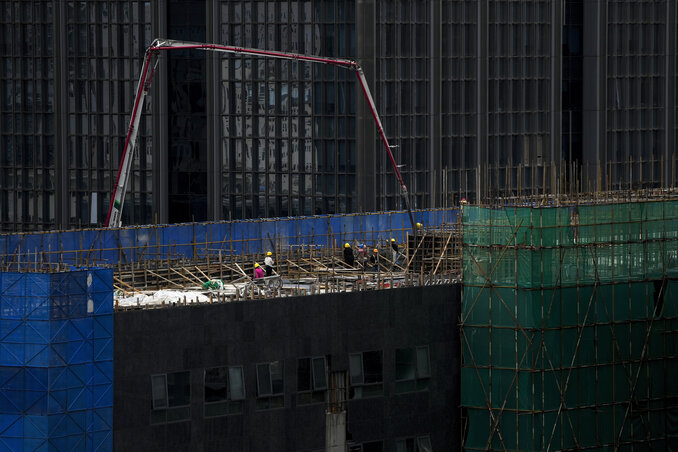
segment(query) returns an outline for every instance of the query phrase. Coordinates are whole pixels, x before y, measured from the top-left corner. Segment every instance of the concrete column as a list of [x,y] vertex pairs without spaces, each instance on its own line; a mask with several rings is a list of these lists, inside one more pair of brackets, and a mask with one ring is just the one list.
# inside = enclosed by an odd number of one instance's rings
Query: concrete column
[[[377,207],[376,198],[376,168],[377,152],[383,149],[377,149],[377,131],[368,105],[363,96],[361,89],[356,81],[355,95],[357,120],[356,125],[356,203],[355,210],[364,212],[369,211],[375,211]],[[356,59],[363,69],[372,94],[376,97],[376,12],[376,0],[357,0],[356,7]]]
[[666,105],[665,110],[665,140],[663,154],[652,156],[655,158],[663,158],[664,164],[664,172],[663,177],[665,186],[670,186],[672,174],[672,167],[676,157],[676,128],[678,125],[676,115],[676,90],[678,89],[676,75],[676,60],[678,49],[676,48],[678,20],[678,8],[675,1],[668,1],[666,4],[666,15],[667,19],[666,26],[666,58],[665,81],[666,85],[665,92]]
[[429,163],[429,187],[430,199],[427,206],[417,206],[421,208],[429,207],[433,208],[441,205],[447,191],[442,183],[443,177],[441,143],[441,95],[442,91],[441,72],[441,21],[442,15],[441,0],[432,0],[430,11],[430,79],[429,88],[430,100],[429,104],[430,136],[429,144],[430,148]]
[[[68,103],[67,84],[68,80],[67,47],[67,26],[66,11],[67,3],[55,0],[53,3],[55,39],[54,47],[55,71],[55,78],[54,82],[55,90],[54,108],[55,114],[55,161],[56,165],[55,172],[55,219],[56,227],[60,229],[67,229],[69,225],[69,219],[68,160]],[[111,195],[113,186],[111,184]]]
[[553,2],[551,17],[551,87],[550,114],[551,118],[550,137],[550,155],[541,155],[543,164],[555,164],[559,169],[562,159],[562,51],[563,45],[562,32],[564,21],[564,13],[565,1],[561,2]]
[[[221,54],[214,52],[207,52],[206,74],[207,110],[207,219],[217,221],[222,219],[221,198],[221,145],[219,121],[219,97],[220,75],[219,70]],[[206,5],[206,42],[219,43],[219,1],[207,0]]]
[[[606,91],[606,3],[598,0],[592,0],[584,3],[583,45],[583,85],[582,130],[582,162],[585,170],[588,163],[589,175],[583,175],[585,182],[588,177],[592,191],[603,189],[606,172],[606,119],[605,115]],[[599,163],[600,165],[600,181],[597,180]]]
[[[152,102],[152,150],[153,192],[152,196],[154,220],[162,224],[168,223],[168,113],[167,58],[164,56],[159,59],[158,67],[155,73],[150,94]],[[152,31],[154,37],[167,37],[167,0],[159,0],[152,3]]]
[[479,202],[485,198],[486,192],[484,188],[487,184],[487,176],[485,172],[488,162],[488,142],[487,137],[488,125],[488,106],[487,102],[488,82],[487,66],[488,66],[488,0],[479,0],[477,3],[477,15],[478,19],[477,30],[477,40],[478,46],[477,53],[477,113],[476,117],[477,129],[477,146],[476,159],[475,202]]
[[347,449],[346,439],[347,421],[346,411],[342,411],[337,413],[326,413],[326,446],[325,448],[326,452],[345,452]]

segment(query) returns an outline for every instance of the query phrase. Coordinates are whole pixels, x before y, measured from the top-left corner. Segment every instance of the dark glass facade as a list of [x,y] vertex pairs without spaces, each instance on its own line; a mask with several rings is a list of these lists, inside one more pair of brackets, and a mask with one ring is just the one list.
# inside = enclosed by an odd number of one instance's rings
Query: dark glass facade
[[[606,93],[607,129],[606,137],[607,149],[606,157],[610,160],[626,162],[633,160],[637,162],[650,156],[658,157],[665,142],[667,126],[664,114],[666,107],[666,62],[667,6],[665,1],[640,2],[610,1],[607,5],[608,26],[607,31]],[[629,174],[629,169],[621,166],[612,166],[610,177],[624,187],[633,179],[649,179],[651,172],[660,173],[659,161],[630,169],[641,174]]]
[[[65,46],[58,53],[59,63],[65,64],[60,71],[60,89],[65,90],[63,102],[55,118],[63,134],[59,145],[66,144],[66,154],[63,168],[58,168],[60,174],[67,173],[67,180],[63,181],[67,195],[64,208],[70,226],[96,224],[104,219],[108,209],[110,188],[114,183],[134,100],[134,93],[145,49],[151,43],[151,2],[55,2],[55,7],[66,21],[55,30],[64,37]],[[130,179],[123,223],[146,223],[152,221],[151,180],[152,145],[150,130],[151,119],[147,112],[141,119],[137,151]]]
[[[2,102],[0,114],[2,121],[0,144],[0,230],[34,230],[100,224],[106,217],[110,193],[115,179],[127,129],[134,91],[144,50],[151,43],[151,3],[138,1],[86,2],[62,1],[5,1],[0,4],[0,30],[2,45],[0,51]],[[140,127],[138,149],[128,190],[124,223],[144,223],[152,220],[150,115],[144,114]]]
[[0,229],[23,229],[23,224],[34,224],[37,229],[55,226],[55,187],[56,183],[55,118],[55,62],[52,57],[54,53],[54,10],[52,2],[1,2],[0,7],[0,85],[1,89],[0,118]]
[[[168,222],[173,223],[207,220],[207,96],[206,75],[207,55],[202,52],[179,50],[162,55],[167,59],[166,77],[168,82],[166,96],[168,103],[168,146],[167,150],[168,172]],[[206,42],[206,9],[204,0],[170,0],[167,15],[168,35],[180,41]]]
[[469,198],[469,192],[474,192],[476,185],[476,172],[468,170],[475,168],[478,161],[477,151],[478,141],[478,54],[479,46],[477,42],[478,26],[478,6],[476,1],[470,0],[447,1],[442,4],[441,49],[441,96],[443,100],[441,107],[442,164],[442,185],[447,195],[443,201],[446,206],[463,198]]
[[[355,183],[355,116],[356,90],[355,75],[344,69],[302,62],[224,55],[220,60],[220,78],[218,82],[220,98],[221,198],[222,219],[349,212],[354,209]],[[354,3],[345,1],[303,1],[271,2],[222,2],[219,6],[219,41],[226,44],[334,57],[351,57],[355,54]]]
[[488,8],[487,44],[487,163],[499,168],[486,171],[487,185],[492,188],[489,192],[501,192],[504,187],[514,188],[518,178],[500,168],[505,166],[511,167],[518,164],[539,165],[553,162],[551,144],[552,132],[551,128],[552,110],[552,59],[559,57],[552,54],[551,44],[552,40],[552,8],[556,7],[553,1],[518,1],[490,0]]
[[[565,163],[582,163],[593,176],[600,167],[599,189],[675,184],[675,144],[678,139],[676,74],[676,3],[669,1],[564,1],[560,7],[550,0],[372,0],[228,1],[222,0],[96,1],[13,0],[0,2],[0,231],[80,227],[104,222],[122,152],[144,50],[156,36],[356,59],[363,68],[415,208],[438,206],[500,194],[559,189],[553,178]],[[398,185],[353,72],[324,65],[219,54],[175,51],[162,54],[144,110],[122,224],[212,220],[395,209],[404,207]]]
[[[377,52],[376,56],[377,72],[376,100],[385,131],[391,138],[392,151],[410,193],[414,207],[430,206],[429,178],[434,175],[430,172],[431,148],[430,122],[431,118],[431,59],[430,20],[431,2],[411,1],[377,2]],[[380,143],[375,141],[377,152],[377,180],[376,189],[378,210],[398,210],[404,208],[399,185],[390,162]]]
[[582,135],[583,150],[582,159],[593,167],[600,166],[602,188],[654,187],[660,184],[675,186],[675,137],[672,132],[676,126],[676,69],[676,3],[672,1],[610,1],[593,5],[584,2],[584,58],[583,85],[584,89]]
[[583,50],[582,46],[583,32],[583,0],[565,0],[565,16],[562,35],[562,142],[561,160],[582,162],[582,122],[583,92]]

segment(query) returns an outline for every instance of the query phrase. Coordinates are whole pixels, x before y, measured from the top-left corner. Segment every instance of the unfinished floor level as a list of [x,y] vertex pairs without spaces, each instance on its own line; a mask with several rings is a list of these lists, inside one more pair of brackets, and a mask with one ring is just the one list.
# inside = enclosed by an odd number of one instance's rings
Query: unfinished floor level
[[[80,266],[100,266],[113,268],[117,308],[128,308],[280,297],[296,295],[448,283],[461,277],[461,230],[458,226],[458,209],[415,211],[419,227],[412,231],[406,212],[398,212],[214,223],[201,223],[181,225],[156,225],[132,228],[68,231],[4,236],[4,253],[0,258],[0,264],[7,270],[25,269],[50,271]],[[264,265],[264,259],[269,251],[274,262],[270,276],[257,280],[253,279],[254,264]],[[344,251],[347,243],[355,259],[352,264],[346,262]]]

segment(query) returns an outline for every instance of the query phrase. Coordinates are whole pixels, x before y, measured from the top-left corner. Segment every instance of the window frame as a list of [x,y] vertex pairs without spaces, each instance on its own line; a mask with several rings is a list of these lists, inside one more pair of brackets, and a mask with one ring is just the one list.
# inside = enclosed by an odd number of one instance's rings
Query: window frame
[[[349,399],[354,399],[374,397],[384,397],[384,369],[383,350],[372,350],[353,353],[349,353]],[[378,353],[380,362],[380,380],[366,382],[366,371],[365,354]],[[355,373],[356,369],[353,364],[360,364],[359,373]],[[355,360],[359,356],[359,361]]]
[[[328,361],[326,356],[309,356],[297,359],[297,404],[302,405],[321,403],[325,403],[325,395],[328,388]],[[301,385],[300,373],[302,361],[307,361],[308,365],[309,389],[300,389]],[[317,374],[316,363],[322,360],[324,385],[318,384],[318,379]]]
[[[151,374],[151,403],[150,424],[161,424],[190,421],[191,419],[191,370],[189,370]],[[168,376],[176,374],[187,374],[187,385],[188,391],[186,404],[173,404],[169,389]],[[164,386],[164,406],[157,406],[155,398],[153,394],[158,377],[162,377],[162,386]]]
[[[246,388],[245,383],[244,370],[242,364],[237,366],[228,366],[228,395],[230,400],[234,401],[238,401],[245,400],[247,396]],[[240,379],[242,390],[242,396],[234,397],[233,394],[232,378],[231,371],[238,369],[240,374]]]
[[[242,364],[235,366],[222,366],[205,368],[203,371],[203,413],[204,417],[217,417],[238,414],[242,414],[243,408],[243,402],[246,398],[246,391],[244,383],[244,373]],[[224,398],[220,400],[207,401],[207,375],[209,370],[225,369],[224,383],[226,394]],[[233,382],[232,373],[233,369],[239,371],[240,375],[240,380],[242,384],[242,396],[233,397],[233,390],[232,386]]]
[[[410,437],[396,438],[395,443],[395,448],[396,452],[404,451],[405,452],[430,452],[433,448],[432,449],[430,434],[421,435]],[[408,442],[411,442],[411,449],[408,449]],[[404,449],[399,448],[400,445],[404,445]],[[422,448],[420,445],[425,442]]]
[[[285,387],[284,376],[284,360],[270,361],[272,362],[257,363],[255,368],[256,370],[257,385],[256,406],[257,410],[262,410],[280,408],[284,408]],[[280,390],[275,393],[274,375],[280,375]],[[261,375],[265,375],[268,380],[262,383],[267,383],[268,387],[265,392],[262,392],[262,386]],[[279,370],[275,370],[273,366],[279,366]]]
[[[394,352],[394,363],[396,367],[395,378],[395,393],[403,393],[423,391],[428,390],[428,384],[431,378],[430,349],[429,345],[396,348]],[[397,358],[398,352],[404,350],[408,350],[413,353],[414,361],[414,370],[412,378],[397,378],[397,370],[398,362]],[[425,350],[426,361],[425,366],[420,361],[420,350]]]
[[[152,407],[153,410],[159,410],[168,408],[168,404],[167,381],[167,374],[156,374],[151,376],[151,385]],[[163,379],[162,386],[164,389],[164,406],[156,406],[156,399],[154,394],[155,390],[155,379],[159,377]]]

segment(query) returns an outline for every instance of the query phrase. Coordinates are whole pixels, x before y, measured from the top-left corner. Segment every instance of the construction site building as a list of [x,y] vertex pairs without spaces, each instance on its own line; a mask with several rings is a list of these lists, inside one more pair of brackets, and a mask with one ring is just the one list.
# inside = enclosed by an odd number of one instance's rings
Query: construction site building
[[[141,443],[147,451],[171,447],[252,450],[469,450],[672,449],[678,445],[678,396],[672,377],[678,369],[678,296],[674,287],[678,263],[678,194],[667,190],[548,196],[527,194],[482,205],[413,212],[422,228],[411,229],[407,212],[395,212],[0,235],[0,394],[9,402],[0,404],[0,440],[9,447],[29,448],[41,444],[97,450],[124,450]],[[275,275],[254,281],[252,269],[270,251],[275,262]],[[378,265],[361,265],[359,246],[378,255]],[[359,255],[352,268],[341,259],[345,242]],[[392,238],[403,254],[392,256]]]

